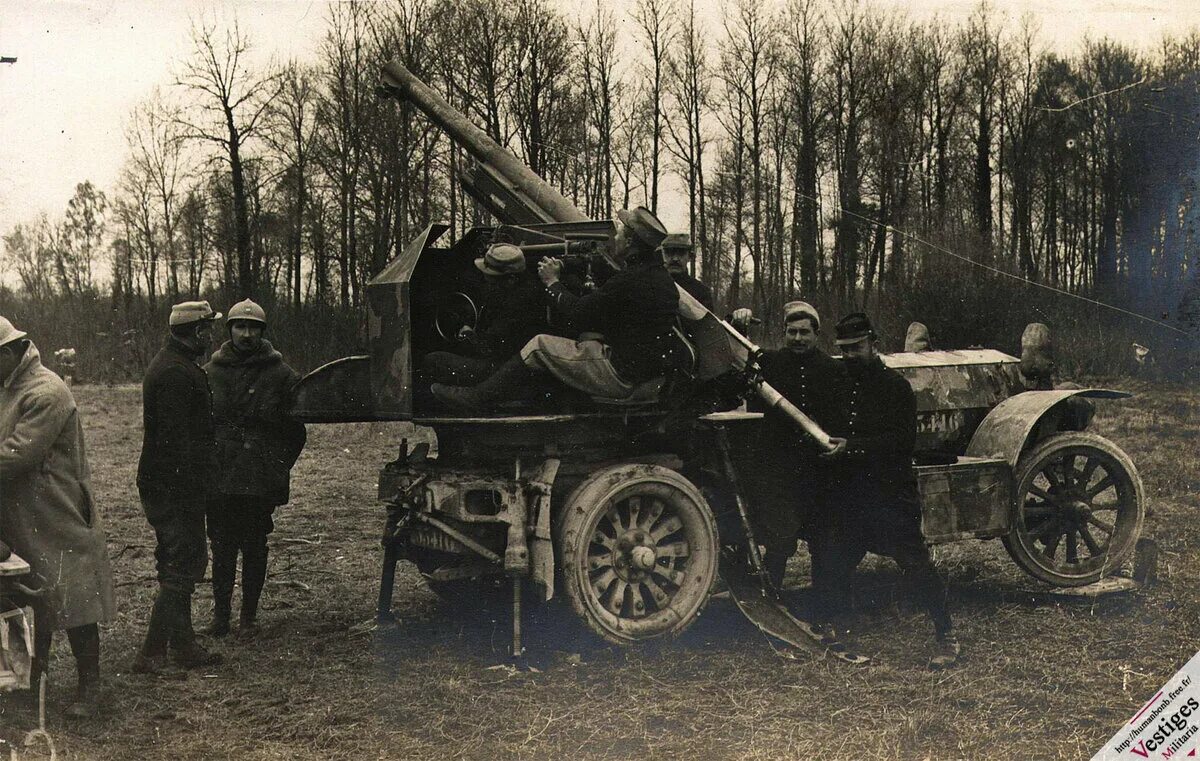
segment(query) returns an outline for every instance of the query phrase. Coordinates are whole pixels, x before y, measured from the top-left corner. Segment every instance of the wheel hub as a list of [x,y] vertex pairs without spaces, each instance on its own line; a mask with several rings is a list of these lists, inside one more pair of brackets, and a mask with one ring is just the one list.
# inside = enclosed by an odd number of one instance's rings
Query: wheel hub
[[657,545],[653,537],[644,529],[636,528],[623,533],[618,537],[613,549],[612,557],[614,570],[621,579],[628,582],[636,582],[645,579],[658,562]]

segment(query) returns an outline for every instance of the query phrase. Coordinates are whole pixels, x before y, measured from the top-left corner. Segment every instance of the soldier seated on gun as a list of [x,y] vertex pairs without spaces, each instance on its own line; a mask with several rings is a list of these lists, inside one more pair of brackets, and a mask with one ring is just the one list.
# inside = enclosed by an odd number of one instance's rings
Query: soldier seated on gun
[[544,299],[541,286],[528,275],[525,255],[521,249],[512,244],[492,244],[483,257],[475,259],[475,265],[484,276],[483,295],[477,327],[464,326],[456,336],[463,345],[461,351],[437,351],[426,355],[420,367],[428,382],[452,385],[469,385],[478,383],[493,373],[529,340],[545,328]]
[[618,271],[593,292],[580,297],[568,291],[559,280],[563,263],[551,257],[539,263],[539,274],[554,309],[580,331],[579,340],[540,333],[527,342],[517,355],[500,366],[494,374],[476,385],[455,387],[436,383],[432,386],[433,395],[448,407],[467,412],[486,410],[501,400],[516,398],[538,375],[549,375],[568,386],[594,397],[617,400],[627,398],[639,384],[665,374],[674,364],[677,345],[674,330],[679,294],[657,251],[667,233],[661,222],[646,208],[618,211],[613,255]]

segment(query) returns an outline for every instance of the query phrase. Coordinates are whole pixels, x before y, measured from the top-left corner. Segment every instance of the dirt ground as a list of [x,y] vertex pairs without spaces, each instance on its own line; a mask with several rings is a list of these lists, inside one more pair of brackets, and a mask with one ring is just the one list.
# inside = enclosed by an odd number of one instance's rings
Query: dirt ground
[[[394,598],[399,623],[377,628],[374,619],[383,514],[374,493],[378,467],[394,457],[401,432],[396,424],[310,426],[310,441],[293,474],[293,502],[277,511],[261,636],[252,640],[227,639],[214,646],[226,656],[225,666],[176,681],[131,675],[127,670],[142,636],[154,590],[151,533],[142,516],[133,483],[140,442],[140,399],[137,387],[78,387],[97,496],[107,521],[109,547],[118,584],[119,616],[103,628],[104,712],[101,720],[69,725],[60,716],[74,683],[73,662],[61,636],[52,662],[48,728],[63,759],[582,758],[1076,759],[1089,757],[1200,647],[1200,524],[1194,519],[1200,482],[1200,393],[1177,387],[1121,383],[1140,394],[1132,401],[1103,403],[1094,430],[1113,439],[1138,462],[1153,512],[1145,529],[1161,546],[1158,584],[1139,593],[1091,601],[1056,597],[1021,574],[998,542],[968,542],[938,549],[967,656],[960,668],[936,675],[923,669],[931,643],[930,625],[897,592],[897,570],[888,562],[868,561],[860,583],[860,649],[875,657],[875,665],[860,669],[803,654],[788,658],[741,618],[728,600],[715,599],[683,637],[653,648],[623,651],[603,647],[559,607],[536,610],[525,619],[533,671],[508,667],[508,618],[438,601],[409,564],[401,564]],[[17,736],[32,726],[32,717],[0,697],[0,735]],[[807,558],[802,554],[789,567],[788,587],[807,584]],[[212,597],[203,587],[196,600],[196,621],[206,624]]]

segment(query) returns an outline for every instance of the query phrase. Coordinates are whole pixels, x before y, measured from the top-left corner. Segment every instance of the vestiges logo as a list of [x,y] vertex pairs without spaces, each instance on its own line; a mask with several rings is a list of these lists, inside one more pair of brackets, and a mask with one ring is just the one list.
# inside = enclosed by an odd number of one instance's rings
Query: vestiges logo
[[1093,761],[1116,761],[1120,759],[1154,758],[1171,759],[1178,755],[1195,758],[1197,745],[1200,741],[1200,681],[1194,678],[1200,675],[1200,652],[1173,676],[1161,690],[1146,702],[1126,726],[1120,731],[1093,757]]

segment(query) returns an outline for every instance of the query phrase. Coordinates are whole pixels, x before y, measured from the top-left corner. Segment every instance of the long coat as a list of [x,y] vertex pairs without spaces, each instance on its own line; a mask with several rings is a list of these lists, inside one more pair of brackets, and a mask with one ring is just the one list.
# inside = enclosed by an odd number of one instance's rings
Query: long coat
[[99,511],[93,501],[81,421],[71,391],[57,375],[42,365],[37,347],[30,344],[21,362],[0,388],[0,537],[30,564],[33,576],[28,585],[46,589],[45,603],[56,628],[65,629],[110,620],[115,610],[112,574]]
[[249,355],[240,354],[228,340],[218,349],[205,367],[212,392],[219,470],[215,493],[261,497],[273,504],[285,504],[289,498],[290,470],[304,447],[306,435],[304,426],[289,416],[293,390],[299,378],[267,340],[263,340],[258,351]]
[[203,505],[216,471],[216,460],[211,395],[206,374],[195,361],[203,354],[173,336],[168,336],[165,344],[149,365],[143,383],[143,442],[137,477],[139,492],[144,501],[151,501],[155,514],[146,515],[153,526],[160,519],[156,512],[173,504]]

